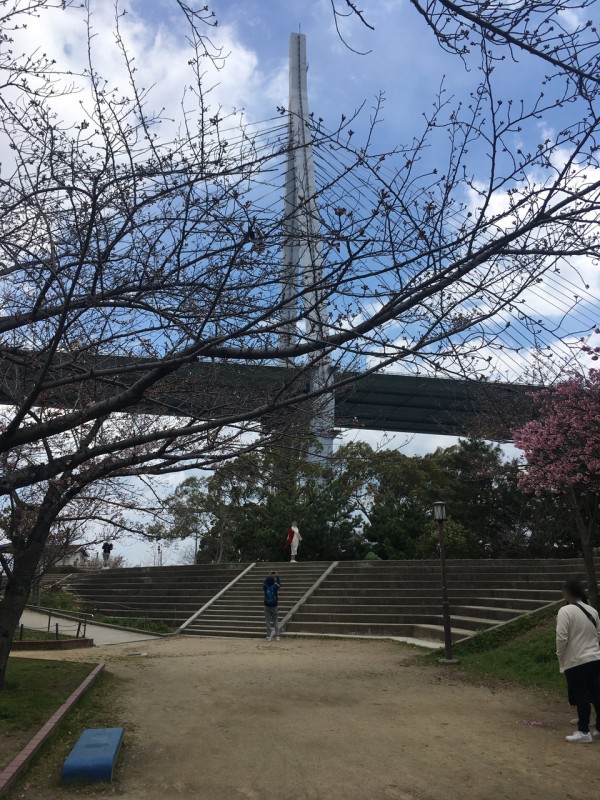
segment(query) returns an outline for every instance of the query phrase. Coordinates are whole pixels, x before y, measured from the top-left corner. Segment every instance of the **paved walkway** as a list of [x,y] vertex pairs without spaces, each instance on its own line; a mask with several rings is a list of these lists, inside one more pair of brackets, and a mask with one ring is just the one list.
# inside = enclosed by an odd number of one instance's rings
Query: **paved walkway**
[[[314,640],[285,638],[279,643],[262,640],[170,637],[144,644],[145,657],[132,657],[141,649],[133,644],[99,649],[94,653],[117,678],[105,724],[126,725],[125,743],[111,795],[124,800],[262,800],[271,796],[291,800],[516,800],[581,800],[597,793],[600,743],[574,746],[564,741],[572,714],[565,699],[535,691],[473,684],[454,669],[424,663],[416,651],[385,641]],[[31,781],[19,791],[20,800],[64,800],[64,792],[43,762],[32,770]],[[89,660],[89,652],[72,651],[52,657]],[[88,791],[74,793],[77,800],[88,796]]]
[[[136,632],[105,627],[88,622],[86,632],[87,638],[92,638],[97,646],[111,645],[132,642],[152,640],[162,638],[151,634],[142,634]],[[21,623],[30,628],[46,630],[48,625],[48,615],[40,612],[25,610],[21,618]],[[51,620],[51,630],[55,630],[54,625],[59,623],[59,632],[72,636],[76,634],[78,622],[53,616]]]

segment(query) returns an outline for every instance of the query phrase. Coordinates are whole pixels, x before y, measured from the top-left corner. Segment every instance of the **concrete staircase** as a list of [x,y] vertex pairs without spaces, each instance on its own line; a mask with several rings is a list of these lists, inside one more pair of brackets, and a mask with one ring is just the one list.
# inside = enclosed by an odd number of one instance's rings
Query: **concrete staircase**
[[[289,633],[335,634],[404,637],[433,641],[443,641],[439,561],[379,561],[375,562],[340,562],[295,614],[287,626]],[[455,640],[471,636],[474,632],[492,627],[559,600],[561,585],[565,578],[584,574],[582,561],[566,559],[561,560],[457,560],[448,562],[448,580],[453,636]]]
[[[272,568],[279,571],[282,581],[280,596],[280,621],[293,610],[285,630],[291,634],[315,634],[391,636],[441,643],[443,637],[439,562],[433,560],[320,563],[312,562],[270,564],[262,562],[254,565],[236,564],[106,570],[69,577],[69,586],[83,598],[86,610],[116,617],[142,617],[160,621],[177,628],[189,620],[182,632],[187,634],[209,636],[264,636],[262,582]],[[448,562],[448,582],[454,639],[461,639],[559,600],[561,584],[567,577],[584,576],[583,562],[575,559],[558,560],[452,560]],[[312,594],[298,605],[317,581],[321,581]]]
[[258,562],[210,606],[185,627],[182,633],[194,635],[214,636],[256,637],[265,635],[263,592],[262,586],[265,578],[272,569],[277,570],[281,579],[281,588],[279,592],[279,616],[280,622],[330,566],[330,562],[274,563]]
[[247,564],[223,564],[170,567],[123,568],[94,572],[70,577],[65,587],[75,592],[84,602],[84,610],[114,617],[146,618],[175,627],[180,625],[244,570]]

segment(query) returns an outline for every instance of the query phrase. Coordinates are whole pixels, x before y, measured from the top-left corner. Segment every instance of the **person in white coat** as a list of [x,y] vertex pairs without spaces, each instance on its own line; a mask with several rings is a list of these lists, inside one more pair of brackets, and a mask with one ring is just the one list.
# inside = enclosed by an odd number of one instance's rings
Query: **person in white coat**
[[290,547],[291,555],[290,563],[296,563],[296,557],[299,545],[302,540],[299,530],[297,521],[293,521],[288,531],[286,545]]
[[[556,647],[560,670],[566,677],[570,705],[577,706],[578,718],[578,730],[566,737],[566,741],[573,743],[591,743],[595,737],[600,739],[600,618],[596,609],[588,604],[587,597],[580,581],[575,579],[564,582],[563,594],[567,604],[559,610],[557,617],[556,634]],[[596,728],[590,733],[591,705],[596,711]]]

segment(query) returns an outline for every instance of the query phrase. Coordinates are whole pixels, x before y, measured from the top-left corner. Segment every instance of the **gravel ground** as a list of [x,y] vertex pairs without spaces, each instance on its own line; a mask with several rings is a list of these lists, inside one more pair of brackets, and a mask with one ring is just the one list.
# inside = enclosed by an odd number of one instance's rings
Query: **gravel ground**
[[[491,800],[577,800],[594,795],[599,786],[600,743],[574,746],[563,741],[569,731],[570,708],[559,698],[523,689],[476,685],[448,667],[422,664],[415,651],[390,642],[370,641],[283,639],[280,643],[254,640],[175,637],[68,654],[67,658],[106,660],[108,670],[118,675],[121,696],[114,699],[130,725],[118,783],[107,790],[109,795],[130,800],[171,800],[175,798],[205,798],[209,800],[262,800],[271,796],[288,800]],[[46,796],[50,800],[65,797],[64,790],[52,788]],[[69,790],[69,799],[89,797],[87,790]],[[35,800],[27,791],[18,797]]]

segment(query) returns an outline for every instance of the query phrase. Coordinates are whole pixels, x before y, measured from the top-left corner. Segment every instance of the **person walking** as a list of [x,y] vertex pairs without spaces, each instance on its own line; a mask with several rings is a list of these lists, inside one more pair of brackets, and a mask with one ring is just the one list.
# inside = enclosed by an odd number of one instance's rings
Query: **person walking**
[[276,571],[272,571],[266,578],[263,584],[265,615],[266,637],[267,641],[272,641],[272,628],[274,628],[276,641],[280,641],[280,636],[278,614],[278,592],[281,586],[281,581]]
[[[591,743],[595,737],[600,739],[600,618],[596,609],[588,604],[587,597],[580,581],[576,579],[565,581],[563,588],[563,595],[567,604],[559,610],[557,617],[556,632],[556,646],[560,672],[565,674],[568,689],[569,703],[577,707],[578,719],[578,729],[572,734],[566,737],[566,741],[572,743]],[[590,733],[591,704],[596,712],[596,728]]]
[[299,545],[302,540],[299,530],[297,521],[293,521],[288,531],[286,546],[289,546],[291,551],[291,556],[290,563],[296,563],[296,557]]
[[103,568],[106,569],[109,567],[109,561],[112,549],[113,549],[113,544],[107,540],[102,546],[103,562]]

